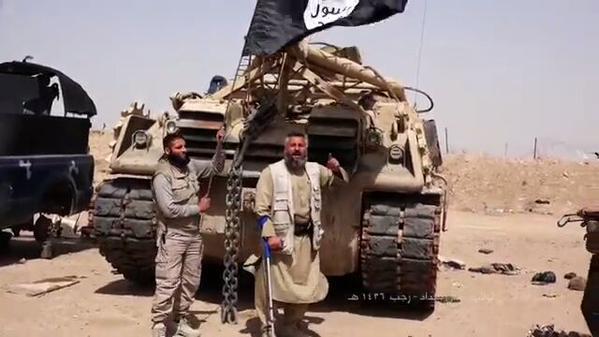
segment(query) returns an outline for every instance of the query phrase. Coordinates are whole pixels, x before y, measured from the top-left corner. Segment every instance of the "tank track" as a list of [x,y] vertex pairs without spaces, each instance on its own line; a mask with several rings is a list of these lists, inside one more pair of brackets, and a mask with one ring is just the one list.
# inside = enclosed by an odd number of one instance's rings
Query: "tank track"
[[141,284],[148,284],[154,281],[155,258],[157,250],[155,238],[156,222],[153,198],[149,181],[138,179],[118,179],[111,181],[106,181],[98,189],[97,197],[94,202],[93,217],[93,234],[97,239],[100,253],[105,257],[108,262],[128,280]]
[[439,198],[431,200],[420,196],[408,197],[397,194],[367,198],[364,209],[360,251],[362,284],[367,294],[377,294],[379,298],[398,299],[405,304],[414,305],[426,310],[434,310],[438,259],[441,208]]

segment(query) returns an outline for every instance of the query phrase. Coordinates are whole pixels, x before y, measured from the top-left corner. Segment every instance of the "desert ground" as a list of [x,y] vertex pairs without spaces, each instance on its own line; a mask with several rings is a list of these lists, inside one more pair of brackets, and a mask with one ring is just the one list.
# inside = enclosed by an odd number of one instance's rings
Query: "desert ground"
[[[584,248],[584,229],[574,224],[559,229],[555,223],[563,213],[574,211],[599,199],[599,162],[568,162],[550,159],[537,160],[493,158],[479,155],[454,154],[446,157],[443,172],[450,184],[448,230],[442,234],[440,253],[445,259],[457,259],[466,264],[466,270],[454,269],[441,265],[438,276],[437,296],[450,296],[455,301],[437,302],[433,313],[413,312],[400,305],[361,303],[349,299],[359,291],[352,277],[330,278],[331,289],[326,301],[312,306],[306,318],[307,327],[311,336],[524,336],[536,325],[554,324],[558,329],[589,333],[579,309],[583,292],[568,289],[564,274],[572,272],[586,277],[590,255]],[[124,280],[102,257],[92,241],[75,238],[60,240],[56,246],[58,255],[50,261],[38,258],[39,250],[30,233],[24,232],[21,237],[12,240],[10,251],[0,255],[0,337],[30,336],[148,336],[150,332],[150,311],[153,289],[138,287]],[[221,275],[218,267],[207,266],[203,271],[201,288],[192,309],[200,324],[203,336],[258,336],[258,322],[254,315],[252,301],[253,291],[251,275],[245,273],[241,283],[238,325],[222,325],[220,321]],[[39,296],[29,296],[12,290],[14,285],[52,278],[62,278],[72,276],[79,283]],[[110,134],[93,133],[90,146],[96,158],[96,182],[106,175],[108,166],[103,160],[110,152],[107,145],[110,140]],[[513,264],[520,269],[517,275],[471,273],[468,268],[496,262]],[[545,285],[533,285],[530,280],[536,272],[554,271],[558,281]],[[482,248],[493,250],[489,255],[478,252]]]

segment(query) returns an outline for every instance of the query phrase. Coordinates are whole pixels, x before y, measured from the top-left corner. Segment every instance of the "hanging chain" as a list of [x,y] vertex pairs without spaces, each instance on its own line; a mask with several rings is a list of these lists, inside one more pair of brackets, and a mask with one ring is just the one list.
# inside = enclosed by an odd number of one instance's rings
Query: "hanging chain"
[[256,110],[247,118],[248,122],[243,140],[233,160],[226,187],[227,191],[226,197],[225,230],[225,249],[223,279],[224,283],[222,292],[224,299],[221,305],[221,317],[222,323],[237,323],[237,312],[236,307],[238,296],[237,297],[238,273],[237,256],[240,245],[240,237],[241,221],[239,216],[242,206],[242,174],[243,170],[242,166],[244,155],[253,138],[261,132],[272,120],[276,112],[275,99],[270,99]]
[[235,165],[231,169],[226,185],[227,195],[226,193],[225,234],[225,248],[223,277],[224,283],[222,293],[224,299],[221,305],[221,319],[222,323],[237,323],[237,309],[238,293],[237,295],[238,280],[237,276],[238,272],[237,256],[240,244],[240,219],[239,215],[241,208],[242,180],[242,172],[243,170],[241,165]]
[[226,186],[227,192],[225,199],[226,204],[225,217],[225,249],[223,279],[224,283],[222,293],[224,298],[221,307],[221,319],[222,323],[237,323],[237,306],[238,295],[237,291],[238,283],[238,271],[237,256],[240,245],[240,233],[241,225],[240,214],[242,207],[242,179],[244,155],[253,139],[258,135],[270,124],[277,112],[276,107],[276,96],[271,98],[264,100],[257,109],[254,109],[246,119],[242,136],[242,141],[234,157]]

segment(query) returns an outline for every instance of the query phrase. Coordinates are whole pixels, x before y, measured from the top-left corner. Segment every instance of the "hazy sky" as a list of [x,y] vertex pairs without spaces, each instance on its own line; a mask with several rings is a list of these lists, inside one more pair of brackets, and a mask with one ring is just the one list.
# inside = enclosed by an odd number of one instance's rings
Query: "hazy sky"
[[[424,32],[419,87],[432,95],[437,106],[429,116],[437,120],[440,134],[447,126],[451,150],[480,151],[502,155],[507,141],[509,155],[525,156],[531,154],[534,136],[539,137],[539,151],[548,154],[576,155],[576,151],[599,150],[599,0],[510,0],[496,1],[486,0],[452,1],[428,0]],[[168,96],[178,91],[205,91],[213,74],[232,76],[256,1],[234,0],[159,1],[21,0],[0,0],[0,61],[20,60],[26,55],[34,55],[34,61],[60,69],[82,84],[96,103],[99,113],[93,120],[94,126],[112,125],[118,120],[119,112],[136,99],[143,101],[153,112],[172,111]],[[425,1],[410,0],[405,12],[380,23],[356,28],[335,28],[313,36],[312,40],[359,46],[365,62],[407,85],[416,85],[418,57],[425,5]]]

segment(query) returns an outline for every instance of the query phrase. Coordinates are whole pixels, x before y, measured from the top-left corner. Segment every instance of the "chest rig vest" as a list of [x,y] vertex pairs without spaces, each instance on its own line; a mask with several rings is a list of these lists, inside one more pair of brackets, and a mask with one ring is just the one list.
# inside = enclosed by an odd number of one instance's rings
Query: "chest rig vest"
[[[273,223],[276,234],[284,241],[282,253],[289,254],[293,253],[294,233],[294,210],[292,184],[289,172],[284,161],[284,159],[269,166],[272,174],[273,182],[272,215],[271,219]],[[305,166],[306,171],[310,185],[310,216],[313,229],[311,238],[313,250],[318,250],[320,247],[320,242],[324,232],[321,223],[321,210],[322,200],[320,182],[320,169],[318,163],[307,162]]]
[[[154,177],[159,174],[163,174],[171,184],[173,200],[177,205],[198,205],[199,201],[198,196],[199,188],[199,184],[196,173],[192,166],[189,164],[187,172],[183,172],[174,167],[167,160],[161,160],[155,172]],[[199,232],[199,216],[195,216],[183,218],[165,218],[158,209],[156,216],[159,222],[159,233],[166,231],[165,230],[183,233],[194,234]]]

